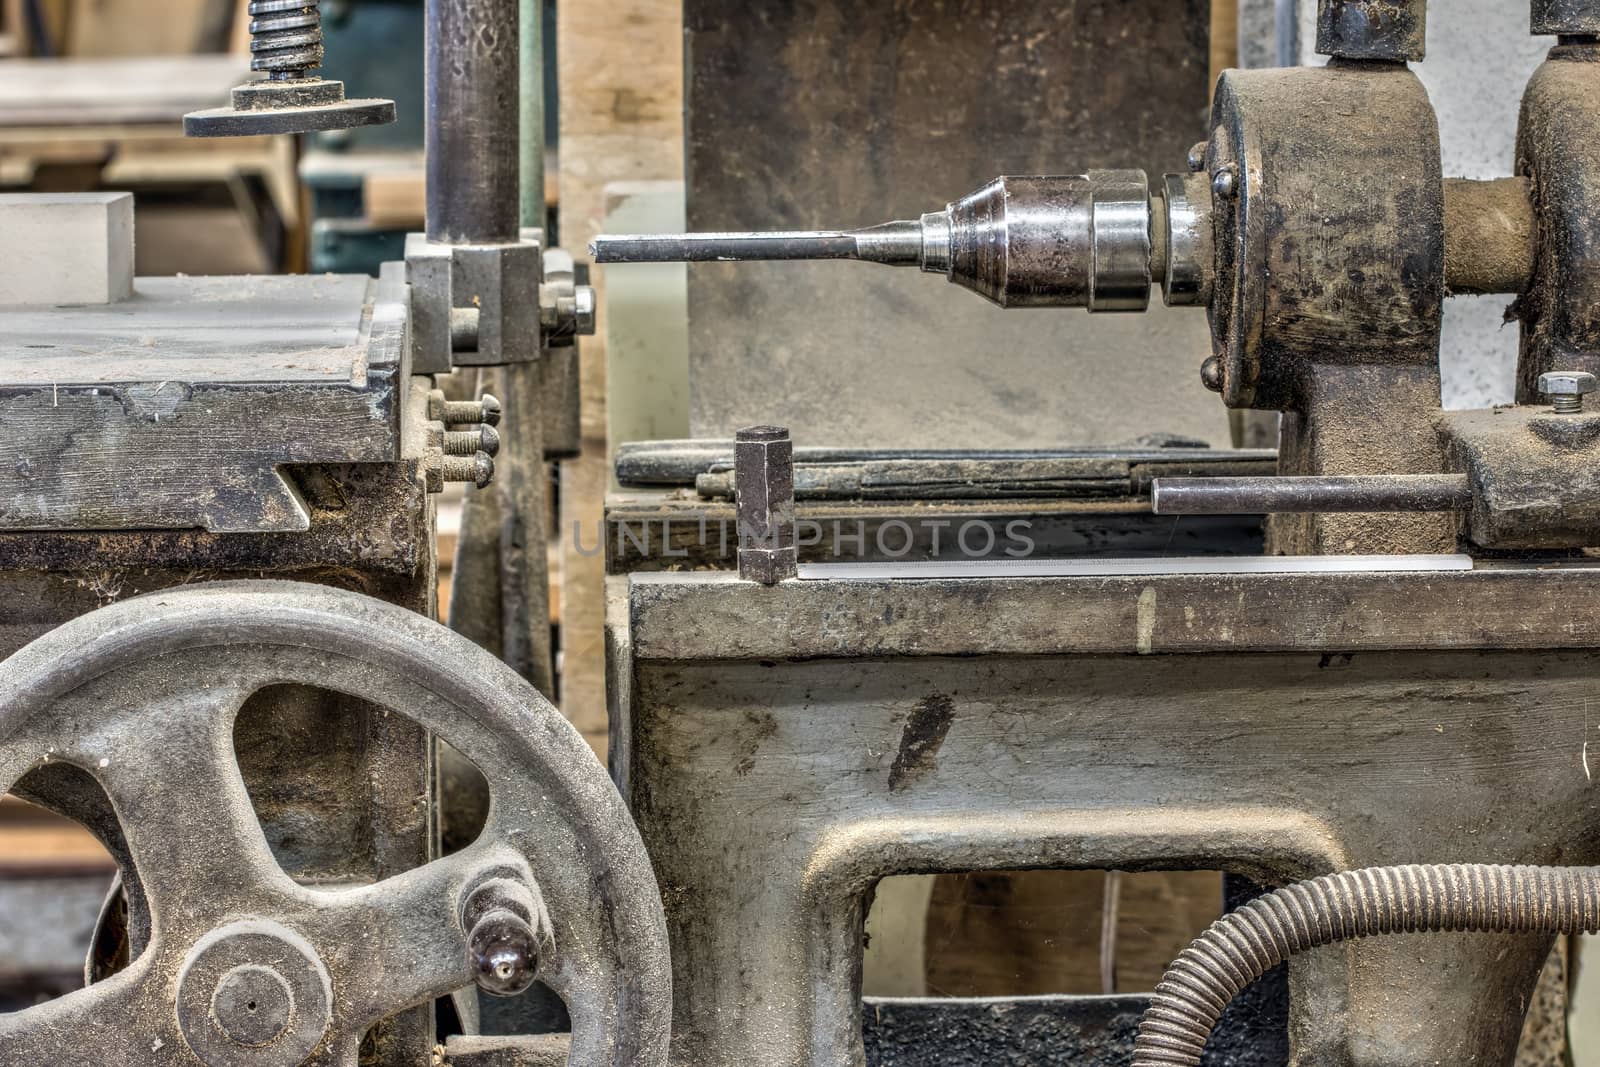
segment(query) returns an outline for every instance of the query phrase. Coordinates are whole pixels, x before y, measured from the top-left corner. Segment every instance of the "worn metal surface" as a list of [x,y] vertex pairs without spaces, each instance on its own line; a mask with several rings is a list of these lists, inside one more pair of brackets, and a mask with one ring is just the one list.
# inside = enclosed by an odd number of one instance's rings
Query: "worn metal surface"
[[322,67],[324,56],[320,0],[249,0],[251,69],[266,74],[262,80],[243,83],[232,91],[232,106],[191,113],[184,117],[184,134],[197,137],[278,135],[337,130],[392,123],[397,116],[394,101],[383,99],[346,99],[343,82],[318,77],[312,72]]
[[1316,50],[1319,54],[1346,59],[1401,63],[1424,60],[1426,52],[1426,28],[1427,0],[1319,0],[1317,16]]
[[[493,657],[411,612],[352,594],[283,583],[223,583],[164,593],[118,604],[65,625],[0,664],[0,777],[6,785],[44,763],[72,765],[94,777],[114,801],[153,921],[149,942],[126,969],[76,993],[0,1020],[7,1056],[36,1062],[299,1063],[300,1055],[277,1043],[197,1057],[191,1047],[217,1039],[209,1021],[173,1007],[173,978],[187,965],[176,994],[182,1001],[207,945],[285,975],[302,965],[327,974],[328,1026],[318,1029],[310,1062],[353,1065],[365,1030],[398,1009],[430,1000],[472,980],[458,911],[466,889],[493,872],[534,870],[553,923],[554,945],[541,957],[539,977],[566,999],[574,1018],[573,1055],[582,1062],[661,1063],[665,1052],[667,999],[666,946],[655,883],[619,797],[590,759],[585,744],[560,715]],[[498,796],[482,835],[464,851],[365,887],[303,886],[290,879],[268,848],[234,754],[234,718],[252,691],[285,682],[359,693],[451,741],[486,774]],[[269,922],[273,944],[292,943],[292,958],[258,941]],[[249,930],[223,925],[240,914],[255,917]],[[208,1037],[185,1038],[183,1019]]]
[[1532,180],[1534,211],[1540,222],[1541,246],[1532,285],[1514,307],[1523,324],[1521,352],[1518,364],[1517,398],[1520,403],[1538,402],[1537,377],[1551,370],[1600,372],[1600,317],[1595,296],[1600,289],[1594,266],[1600,259],[1600,216],[1594,211],[1593,194],[1600,177],[1600,44],[1560,44],[1533,76],[1523,100],[1517,147],[1517,171]]
[[1593,541],[1600,518],[1600,484],[1596,473],[1600,450],[1600,414],[1557,414],[1546,408],[1517,408],[1445,413],[1439,427],[1449,443],[1453,465],[1469,473],[1473,486],[1471,507],[1467,514],[1467,533],[1473,542],[1486,548],[1510,550],[1582,549]]
[[[1280,473],[1306,475],[1436,473],[1443,461],[1431,422],[1439,403],[1439,334],[1444,291],[1443,187],[1436,121],[1424,88],[1406,68],[1335,67],[1226,72],[1219,85],[1207,162],[1211,174],[1237,173],[1237,194],[1216,209],[1218,280],[1210,315],[1220,349],[1222,395],[1229,406],[1283,411]],[[1438,551],[1454,539],[1450,521],[1418,515],[1277,517],[1268,523],[1270,550],[1297,552]]]
[[1446,178],[1444,184],[1445,236],[1445,283],[1451,295],[1466,293],[1523,293],[1531,282],[1536,254],[1536,224],[1530,197],[1531,185],[1526,179],[1513,177],[1487,181]]
[[1466,509],[1472,502],[1472,489],[1466,474],[1404,474],[1400,475],[1235,477],[1217,478],[1159,478],[1151,485],[1151,509],[1157,514],[1371,513],[1397,511],[1453,511]]
[[386,463],[400,459],[408,312],[396,279],[321,277],[140,279],[134,298],[115,304],[61,310],[26,308],[0,309],[0,528],[56,530],[159,528],[232,532],[305,531],[312,508],[301,489],[280,469],[289,464]]
[[[1600,569],[1549,571],[1530,568],[1426,575],[1219,576],[788,584],[765,590],[724,576],[636,575],[615,603],[612,638],[617,696],[613,758],[657,866],[673,936],[676,1004],[673,1062],[696,1065],[862,1063],[859,979],[864,894],[881,878],[895,873],[1048,867],[1135,869],[1218,866],[1272,884],[1373,863],[1461,860],[1591,864],[1600,852],[1583,752],[1597,632],[1577,606],[1600,592]],[[1291,964],[1290,1032],[1299,1061],[1381,1067],[1508,1062],[1547,946],[1542,938],[1492,936],[1474,940],[1401,937],[1309,955]]]
[[[1414,577],[1390,573],[1242,575],[1093,576],[1069,578],[823,583],[791,583],[780,598],[725,573],[634,575],[633,648],[645,660],[688,658],[710,640],[722,657],[755,661],[839,657],[1225,652],[1242,647],[1271,652],[1303,652],[1332,647],[1351,653],[1398,647],[1430,650],[1579,649],[1600,643],[1600,622],[1581,606],[1600,591],[1600,568],[1582,563],[1477,564],[1474,569]],[[1071,626],[1061,623],[1064,604],[1071,604]],[[826,614],[826,629],[804,625]],[[1461,628],[1441,626],[1440,619],[1459,619]],[[952,610],[964,624],[956,630],[949,625]]]
[[[1205,131],[1208,4],[1195,0],[1076,4],[1062,9],[1000,2],[864,5],[833,0],[789,4],[696,0],[685,7],[689,229],[742,231],[866,225],[899,213],[924,210],[1002,174],[1050,174],[1088,163],[1109,168],[1173,169]],[[1130,427],[1170,430],[1219,444],[1227,442],[1225,419],[1193,378],[1196,354],[1207,351],[1205,327],[1196,314],[1158,309],[1144,319],[1072,317],[1070,330],[1045,311],[1019,317],[950,294],[907,272],[853,270],[837,264],[701,265],[690,267],[691,429],[696,436],[728,436],[741,424],[787,424],[799,439],[888,447],[1009,447],[1113,442],[1131,437]],[[1137,388],[1102,369],[1134,361],[1144,368]]]
[[[1117,447],[1094,448],[969,450],[956,448],[866,449],[802,445],[794,448],[799,494],[821,497],[894,496],[913,499],[937,495],[1092,495],[1100,482],[1116,482],[1122,494],[1138,494],[1146,472],[1167,468],[1271,471],[1277,453],[1269,449],[1198,449],[1192,440],[1158,440]],[[615,459],[617,481],[626,487],[677,486],[713,489],[712,495],[722,495],[723,476],[731,472],[735,455],[732,440],[634,441],[618,447]],[[970,493],[959,492],[957,483],[973,485]]]
[[1532,0],[1530,26],[1532,34],[1587,35],[1600,35],[1600,5],[1591,0]]
[[[948,500],[924,502],[911,511],[903,501],[839,502],[799,502],[796,512],[796,542],[801,563],[856,561],[1094,557],[1158,557],[1178,555],[1259,553],[1263,539],[1258,517],[1154,517],[1142,501],[1114,500],[1032,500]],[[582,552],[605,555],[611,574],[644,570],[731,569],[736,567],[737,519],[731,503],[684,499],[669,491],[612,495],[603,530],[577,532]]]
[[736,506],[738,517],[738,572],[743,579],[767,585],[795,577],[797,558],[793,445],[787,428],[763,426],[740,429],[735,439]]
[[518,241],[520,213],[520,44],[517,0],[427,0],[425,17],[428,29],[425,43],[427,236],[433,242],[494,244]]

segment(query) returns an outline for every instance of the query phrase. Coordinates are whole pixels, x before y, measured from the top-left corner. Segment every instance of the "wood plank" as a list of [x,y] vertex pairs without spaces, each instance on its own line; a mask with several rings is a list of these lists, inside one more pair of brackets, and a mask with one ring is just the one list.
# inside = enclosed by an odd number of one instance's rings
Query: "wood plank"
[[[682,180],[682,0],[604,0],[589,4],[561,4],[558,10],[558,49],[561,86],[560,232],[563,244],[582,263],[589,240],[598,233],[605,212],[605,185],[618,180]],[[598,271],[591,277],[599,295],[600,329],[581,342],[582,455],[561,465],[562,637],[564,672],[561,685],[562,709],[601,753],[606,745],[604,606],[604,555],[581,553],[573,540],[574,529],[590,547],[602,528],[604,500],[611,478],[605,426],[604,274]]]

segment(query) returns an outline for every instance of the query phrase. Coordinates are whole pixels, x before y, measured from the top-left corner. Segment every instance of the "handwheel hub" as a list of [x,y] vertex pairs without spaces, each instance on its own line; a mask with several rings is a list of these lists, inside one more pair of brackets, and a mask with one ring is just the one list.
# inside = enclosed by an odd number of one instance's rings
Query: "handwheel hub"
[[306,940],[278,923],[250,919],[223,927],[202,938],[189,953],[180,972],[177,1011],[179,1026],[188,1045],[209,1067],[286,1067],[301,1063],[321,1042],[331,1021],[332,992],[327,970]]

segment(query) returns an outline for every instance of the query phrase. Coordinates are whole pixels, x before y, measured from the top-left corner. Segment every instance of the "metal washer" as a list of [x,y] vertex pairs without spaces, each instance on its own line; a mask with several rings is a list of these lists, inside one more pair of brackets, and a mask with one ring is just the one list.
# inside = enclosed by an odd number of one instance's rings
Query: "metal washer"
[[251,110],[240,110],[230,106],[189,113],[184,118],[184,134],[191,137],[214,137],[298,134],[387,124],[396,120],[395,102],[383,99],[352,99],[330,104]]

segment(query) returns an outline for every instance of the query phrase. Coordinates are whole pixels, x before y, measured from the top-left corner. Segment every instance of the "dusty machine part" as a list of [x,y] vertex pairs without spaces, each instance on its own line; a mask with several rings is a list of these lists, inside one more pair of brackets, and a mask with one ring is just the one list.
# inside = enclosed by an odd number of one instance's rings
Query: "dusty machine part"
[[797,564],[793,446],[787,428],[759,426],[739,430],[735,441],[735,470],[738,517],[738,569],[741,577],[767,586],[795,577]]
[[1206,1040],[1227,1002],[1269,969],[1299,953],[1327,945],[1378,935],[1507,932],[1552,936],[1600,931],[1600,871],[1592,867],[1521,867],[1480,864],[1453,864],[1370,869],[1340,873],[1281,888],[1222,918],[1175,961],[1163,979],[1141,1024],[1132,1067],[1199,1067]]
[[1451,465],[1470,474],[1472,489],[1465,532],[1472,542],[1484,548],[1527,551],[1573,549],[1591,542],[1600,519],[1600,478],[1595,474],[1600,457],[1600,413],[1563,413],[1546,408],[1520,407],[1485,411],[1444,412],[1439,425],[1450,449]]
[[0,308],[0,421],[19,430],[0,439],[0,530],[203,529],[217,534],[307,531],[313,510],[286,470],[293,464],[390,463],[402,458],[402,401],[410,384],[406,358],[407,310],[403,283],[391,270],[378,280],[347,276],[139,279],[134,301],[64,310],[49,305]]
[[1319,0],[1317,26],[1316,53],[1342,59],[1398,63],[1419,62],[1425,58],[1427,0]]
[[[1220,868],[1275,885],[1364,866],[1455,861],[1464,855],[1525,864],[1591,864],[1600,853],[1577,752],[1600,630],[1583,605],[1600,591],[1600,569],[1582,563],[1560,568],[1510,566],[1418,575],[1359,573],[955,579],[803,580],[763,589],[724,573],[632,575],[612,617],[617,728],[612,757],[658,867],[674,949],[676,1061],[720,1067],[760,1060],[785,1067],[860,1061],[860,959],[865,896],[880,879],[896,873],[1062,867],[1119,869]],[[1509,1061],[1549,943],[1539,935],[1380,938],[1291,960],[1290,1033],[1302,1061],[1378,1067]],[[1428,989],[1427,1013],[1394,989]],[[1173,737],[1207,760],[1175,759]]]
[[1600,183],[1600,96],[1600,43],[1559,44],[1532,78],[1523,99],[1518,138],[1518,173],[1530,180],[1541,245],[1532,283],[1515,307],[1523,325],[1516,400],[1523,405],[1539,403],[1538,376],[1557,369],[1600,373],[1600,316],[1595,315],[1595,263],[1600,260],[1600,217],[1594,210],[1592,192]]
[[[550,705],[492,656],[412,612],[370,598],[292,583],[212,583],[114,604],[60,627],[0,664],[0,780],[6,786],[43,762],[74,765],[100,783],[118,809],[133,868],[153,918],[149,940],[125,970],[39,1007],[0,1017],[7,1056],[31,1062],[147,1062],[188,1047],[205,1064],[297,1064],[310,1051],[317,1063],[355,1065],[362,1037],[373,1024],[412,1004],[422,1004],[474,980],[468,938],[460,919],[473,888],[492,880],[523,886],[524,900],[538,899],[549,909],[550,935],[540,946],[538,976],[568,1002],[576,1062],[665,1064],[670,992],[666,938],[655,882],[631,819],[583,741]],[[286,683],[358,692],[384,708],[403,708],[422,727],[448,740],[486,774],[499,799],[472,845],[367,886],[296,884],[276,861],[258,820],[234,753],[234,719],[253,691]],[[249,1018],[249,996],[270,1018]],[[538,897],[526,896],[536,867]]]
[[1527,291],[1533,278],[1536,253],[1536,222],[1530,197],[1532,186],[1528,179],[1515,177],[1488,181],[1449,178],[1444,181],[1445,242],[1445,283],[1449,293],[1493,293],[1522,294]]
[[[1429,474],[1443,469],[1431,415],[1440,406],[1438,348],[1444,285],[1444,212],[1437,125],[1425,90],[1409,69],[1333,64],[1326,68],[1226,72],[1219,84],[1207,164],[1212,175],[1238,174],[1235,196],[1216,205],[1217,291],[1210,307],[1224,402],[1231,407],[1284,411],[1279,472],[1291,475]],[[1453,524],[1447,519],[1418,516],[1304,516],[1269,520],[1269,550],[1290,553],[1435,551],[1454,543]]]
[[184,135],[194,137],[253,136],[310,133],[386,124],[396,121],[395,103],[384,99],[346,99],[343,82],[317,77],[313,72],[323,65],[320,0],[250,0],[247,13],[250,17],[252,70],[266,75],[262,80],[244,83],[233,90],[231,106],[190,113],[184,117]]
[[1148,306],[1152,267],[1150,193],[1144,172],[1129,170],[1070,176],[1001,177],[943,209],[912,220],[891,222],[862,230],[783,233],[702,233],[671,235],[602,235],[590,245],[597,263],[779,261],[786,260],[853,259],[893,266],[910,266],[937,273],[1003,307],[1085,307],[1092,311],[1142,311]]
[[428,29],[425,57],[427,91],[427,240],[443,244],[511,244],[519,240],[520,166],[519,145],[520,49],[516,0],[428,0],[425,13]]
[[1584,398],[1595,391],[1600,382],[1594,375],[1587,372],[1561,371],[1551,371],[1540,375],[1537,384],[1541,394],[1550,402],[1552,412],[1556,414],[1573,415],[1581,414],[1584,409]]
[[1593,0],[1532,0],[1530,30],[1535,35],[1588,36],[1600,36],[1600,5]]
[[1290,476],[1231,478],[1156,478],[1151,491],[1151,504],[1155,514],[1250,514],[1420,512],[1465,510],[1472,502],[1472,487],[1466,475],[1444,474],[1436,475]]

